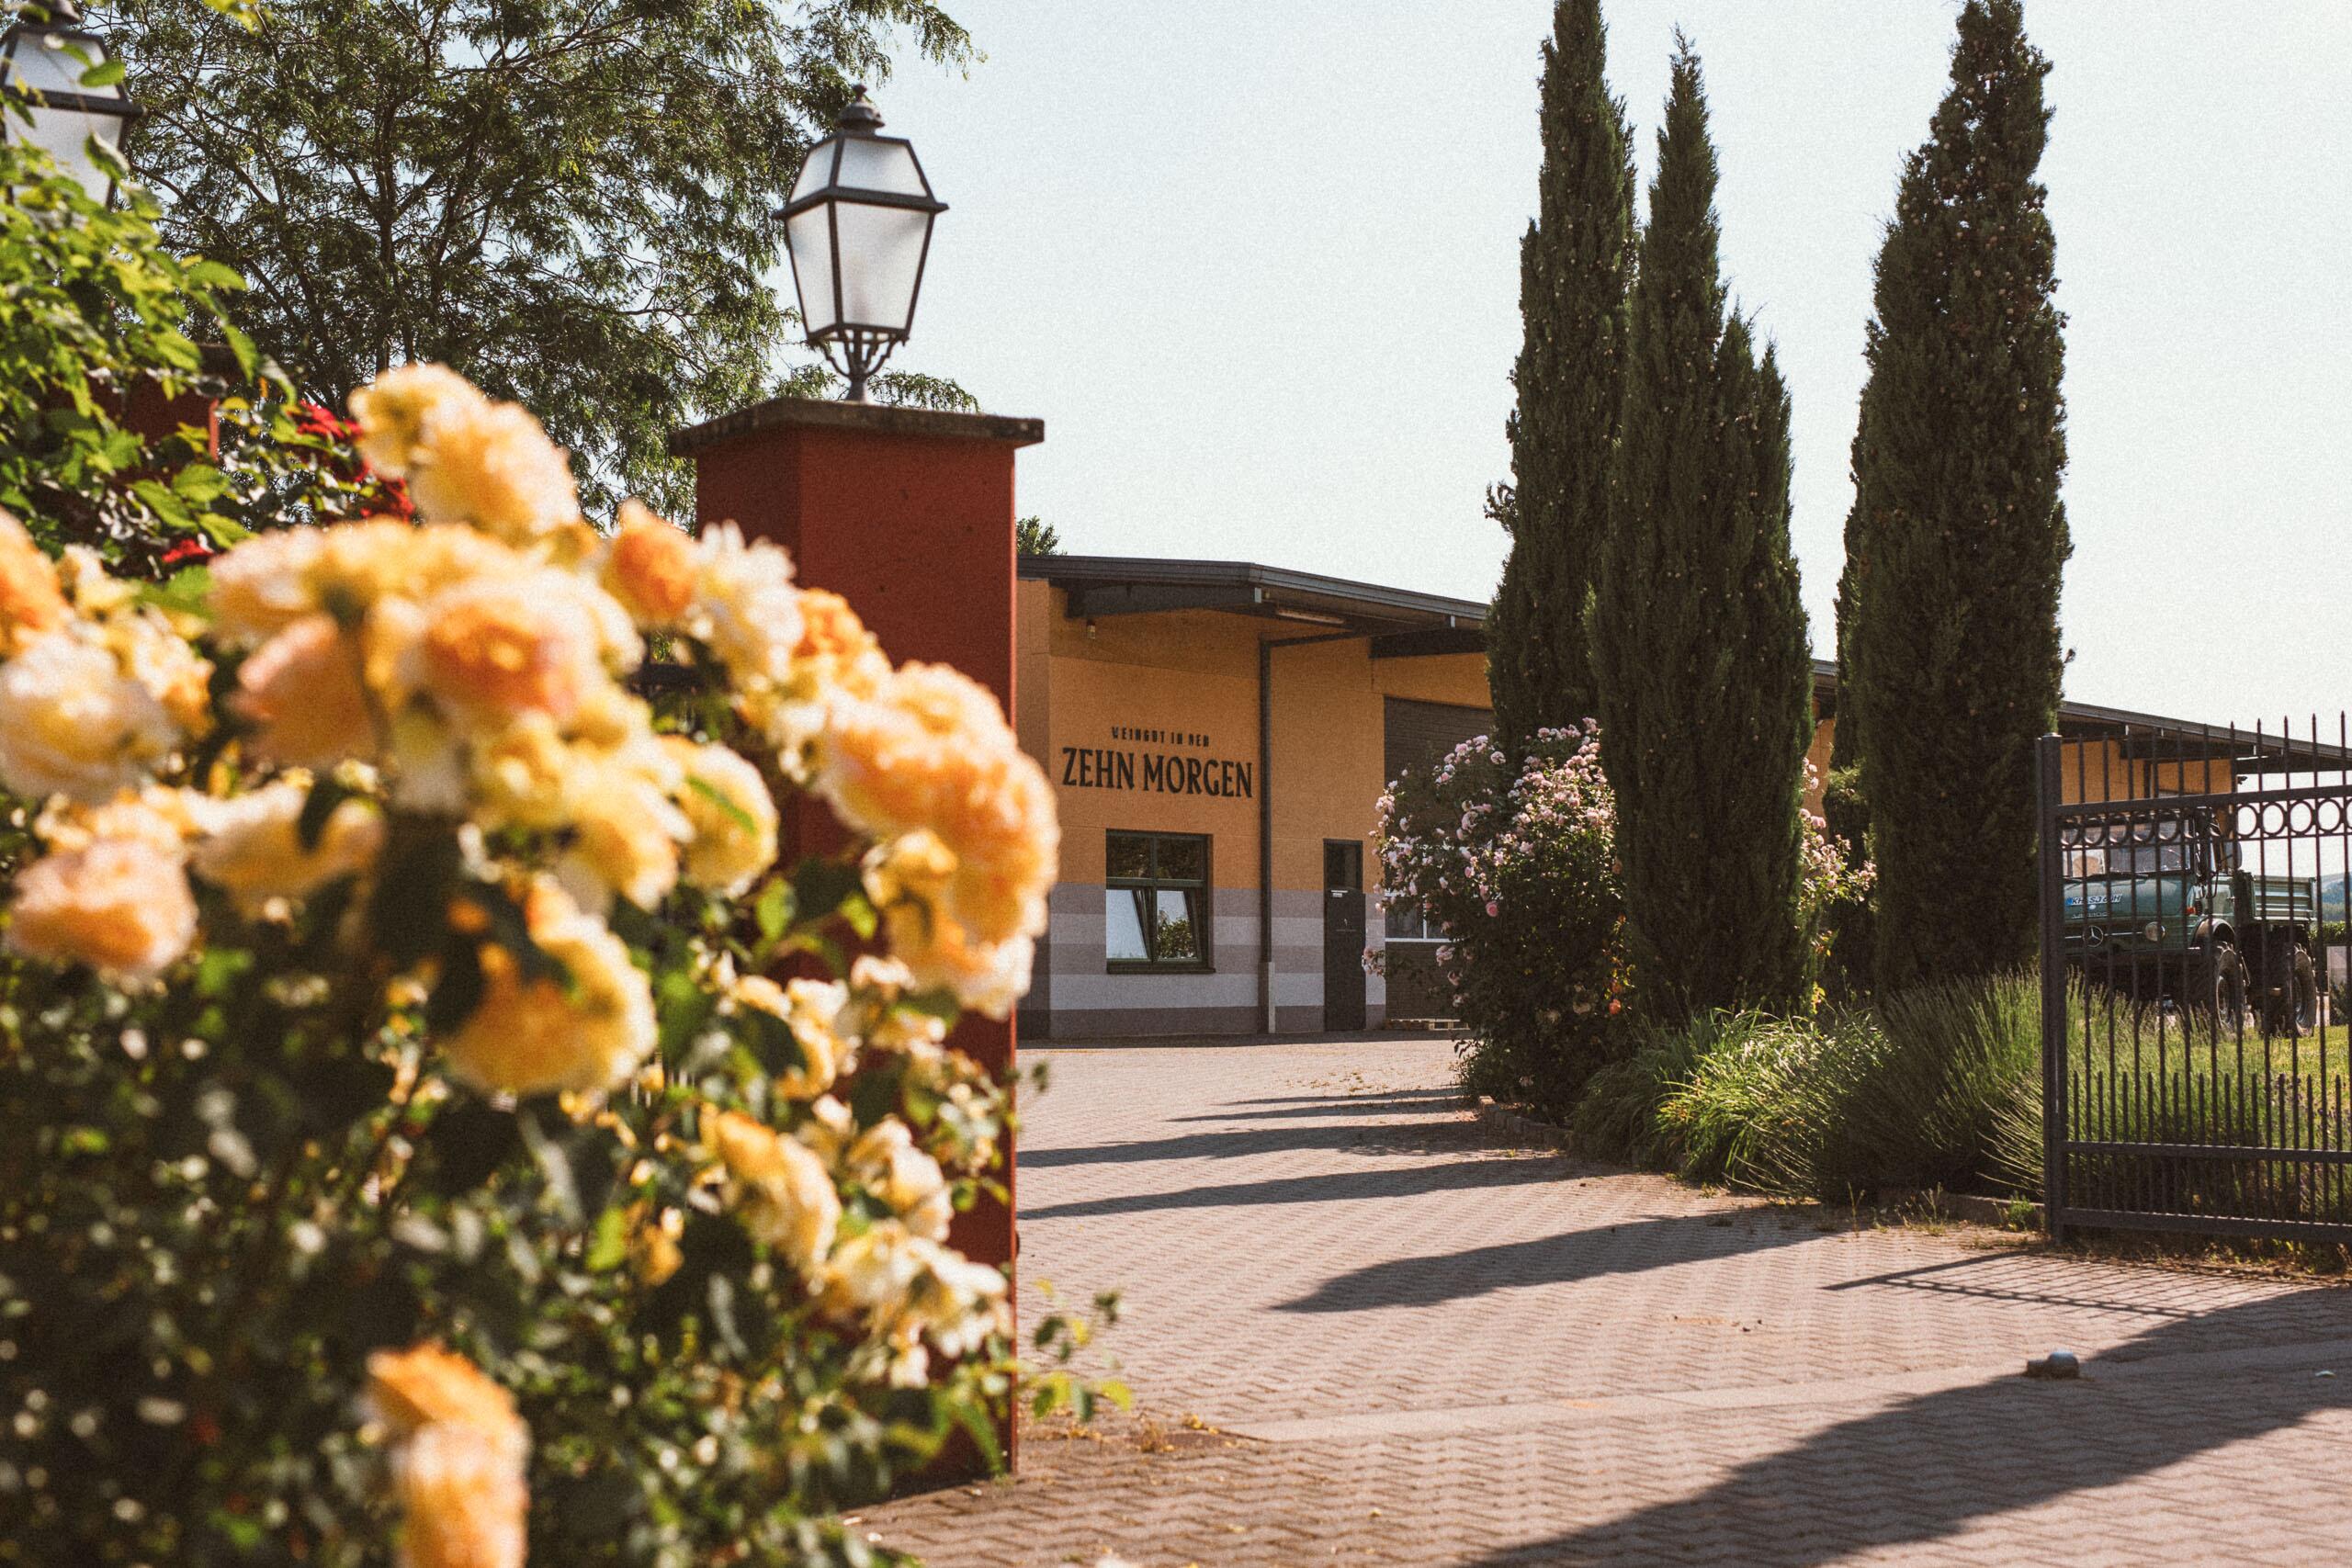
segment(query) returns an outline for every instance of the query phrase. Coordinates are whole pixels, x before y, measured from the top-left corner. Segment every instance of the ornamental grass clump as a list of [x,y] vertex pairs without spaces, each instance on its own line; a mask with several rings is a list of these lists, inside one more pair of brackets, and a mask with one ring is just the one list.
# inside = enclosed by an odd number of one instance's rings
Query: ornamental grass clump
[[1785,1020],[1753,1011],[1703,1015],[1677,1030],[1654,1032],[1631,1058],[1598,1077],[1577,1110],[1574,1125],[1589,1152],[1671,1168],[1687,1178],[1777,1195],[1840,1202],[1894,1189],[1982,1191],[2011,1188],[2029,1137],[2038,1169],[2040,1025],[2039,981],[2029,975],[1920,987],[1867,1009],[1835,1010],[1810,1020]]
[[[1057,849],[1052,796],[985,691],[949,669],[891,665],[839,598],[798,586],[784,553],[718,525],[696,540],[638,506],[607,536],[582,519],[567,463],[530,415],[434,367],[407,367],[354,397],[360,453],[414,496],[419,516],[265,533],[220,555],[200,594],[136,587],[77,549],[54,563],[12,517],[0,525],[0,782],[16,799],[0,1063],[0,1562],[62,1564],[401,1563],[430,1568],[740,1562],[876,1561],[827,1516],[888,1488],[960,1430],[987,1452],[1012,1373],[1006,1279],[947,1244],[952,1214],[995,1190],[1007,1088],[945,1043],[959,1007],[1002,1018],[1024,987]],[[852,840],[845,853],[778,865],[780,801],[798,791],[829,804]],[[658,635],[692,679],[657,712],[625,681]]]

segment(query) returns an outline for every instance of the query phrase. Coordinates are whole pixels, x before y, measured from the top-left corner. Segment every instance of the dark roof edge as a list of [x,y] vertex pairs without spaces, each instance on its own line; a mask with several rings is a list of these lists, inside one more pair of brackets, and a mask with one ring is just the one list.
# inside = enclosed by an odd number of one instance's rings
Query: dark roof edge
[[1489,608],[1484,604],[1245,561],[1054,555],[1021,557],[1018,574],[1023,579],[1084,586],[1117,584],[1260,588],[1356,603],[1371,610],[1403,611],[1480,626]]

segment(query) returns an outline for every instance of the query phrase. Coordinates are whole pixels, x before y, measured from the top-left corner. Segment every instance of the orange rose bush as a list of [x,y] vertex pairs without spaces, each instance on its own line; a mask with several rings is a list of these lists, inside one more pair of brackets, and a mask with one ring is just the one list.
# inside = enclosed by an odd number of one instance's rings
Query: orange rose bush
[[[137,588],[78,550],[53,560],[13,517],[0,522],[0,772],[23,847],[7,886],[0,1043],[0,1562],[33,1563],[397,1562],[418,1568],[875,1561],[830,1515],[886,1490],[959,1430],[986,1453],[1013,1372],[1004,1275],[954,1250],[952,1217],[989,1192],[1007,1120],[1007,1089],[945,1043],[959,1008],[1002,1018],[1024,988],[1057,853],[1052,796],[987,693],[950,669],[892,665],[844,602],[796,582],[786,556],[723,525],[695,537],[631,502],[606,532],[582,518],[567,461],[532,417],[434,366],[408,366],[354,395],[357,456],[412,497],[417,514],[265,532],[220,554],[198,593]],[[832,810],[850,840],[842,852],[779,863],[784,807],[797,793]],[[657,690],[640,671],[650,638],[671,653]]]

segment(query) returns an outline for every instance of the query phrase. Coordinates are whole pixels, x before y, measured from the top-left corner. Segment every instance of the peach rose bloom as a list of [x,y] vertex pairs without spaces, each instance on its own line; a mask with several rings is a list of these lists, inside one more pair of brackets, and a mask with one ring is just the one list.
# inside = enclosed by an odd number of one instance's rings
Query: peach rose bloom
[[603,586],[618,600],[639,626],[665,626],[680,622],[693,603],[696,565],[695,544],[687,534],[633,500],[624,502],[600,578]]
[[360,429],[356,443],[360,455],[381,474],[393,479],[405,478],[432,422],[446,412],[461,415],[486,406],[489,400],[461,376],[438,363],[418,362],[393,368],[350,394],[350,412]]
[[240,667],[231,710],[254,728],[250,746],[260,758],[284,765],[325,770],[348,758],[370,758],[378,749],[376,728],[363,677],[363,652],[358,641],[325,615],[313,615],[293,623],[265,644]]
[[616,896],[641,908],[654,908],[676,884],[679,872],[679,842],[689,831],[686,818],[655,782],[607,762],[575,769],[576,781],[567,792],[573,840],[558,871],[567,889],[582,903],[603,910],[605,896]]
[[852,696],[873,696],[888,677],[890,671],[877,640],[842,595],[826,590],[804,589],[799,597],[803,633],[794,650],[794,662],[821,671],[828,685]]
[[62,625],[71,615],[60,586],[57,570],[17,518],[0,508],[0,654],[14,656],[36,637]]
[[517,1421],[512,1395],[466,1358],[428,1341],[401,1351],[378,1350],[368,1357],[369,1382],[365,1395],[374,1416],[390,1428],[396,1438],[406,1438],[426,1425],[443,1423],[472,1425],[492,1429]]
[[791,679],[793,651],[802,637],[798,592],[794,584],[791,560],[784,551],[767,541],[746,542],[734,523],[720,523],[706,529],[696,546],[695,602],[685,620],[685,629],[709,646],[739,684],[782,684]]
[[96,640],[94,629],[78,623],[43,637],[0,667],[0,782],[21,798],[36,802],[60,793],[89,804],[102,803],[146,783],[150,770],[169,757],[181,733],[153,693],[124,672],[115,653]]
[[524,1477],[530,1438],[509,1393],[464,1358],[428,1343],[402,1351],[378,1351],[370,1357],[365,1404],[393,1438],[390,1470],[403,1520],[398,1562],[405,1568],[520,1568],[525,1560],[527,1495]]
[[873,1192],[890,1207],[911,1234],[934,1241],[944,1242],[953,1213],[952,1193],[934,1157],[915,1145],[906,1124],[894,1119],[878,1122],[859,1137],[847,1153],[846,1162]]
[[691,885],[731,896],[742,891],[775,862],[778,848],[779,812],[755,764],[723,745],[698,745],[678,737],[664,737],[663,746],[683,768],[684,784],[675,798],[689,828],[684,874]]
[[419,440],[411,451],[407,479],[420,514],[437,522],[469,522],[492,536],[513,544],[527,543],[577,521],[580,515],[574,479],[564,452],[548,439],[538,419],[526,409],[510,402],[445,400],[424,414]]
[[86,963],[112,984],[142,984],[153,979],[188,951],[197,932],[198,911],[177,857],[145,840],[101,840],[84,849],[50,854],[18,874],[7,935],[9,948],[26,956],[56,963]]
[[1059,832],[1051,790],[1036,763],[1020,750],[991,694],[967,677],[945,666],[910,663],[899,670],[875,699],[840,703],[828,718],[816,786],[853,827],[880,837],[930,828],[956,857],[946,909],[977,943],[991,946],[1043,930],[1046,895],[1056,874]]
[[748,976],[736,980],[729,994],[739,1009],[752,1009],[784,1021],[803,1059],[799,1066],[772,1077],[771,1087],[775,1096],[789,1100],[807,1100],[824,1093],[852,1063],[855,1042],[843,1036],[836,1023],[848,1003],[848,988],[836,982],[797,977],[784,987],[763,976]]
[[599,920],[578,910],[569,898],[550,886],[533,890],[527,913],[532,938],[568,972],[570,987],[548,977],[525,978],[512,953],[492,944],[481,949],[486,991],[475,1011],[445,1043],[451,1074],[481,1091],[523,1096],[555,1090],[600,1093],[626,1083],[654,1047],[657,1027],[650,983],[631,961],[626,945]]
[[437,699],[467,717],[493,720],[526,712],[545,713],[560,723],[573,716],[603,677],[593,630],[572,604],[549,602],[528,583],[484,580],[451,589],[432,601],[421,644],[424,684]]
[[526,1558],[528,1496],[523,1460],[503,1437],[469,1426],[436,1424],[424,1428],[401,1447],[392,1464],[395,1496],[403,1516],[396,1563],[401,1568],[523,1568]]
[[742,1208],[744,1220],[754,1236],[785,1256],[805,1279],[814,1280],[831,1247],[842,1213],[838,1194],[822,1161],[805,1145],[739,1112],[720,1111],[706,1114],[706,1135],[727,1173],[730,1198]]
[[308,790],[290,783],[279,782],[227,800],[198,796],[191,804],[200,833],[189,856],[193,870],[205,881],[228,892],[244,913],[256,914],[276,898],[300,898],[337,877],[365,869],[373,863],[385,838],[383,816],[358,799],[342,801],[331,811],[312,848],[302,848],[298,821],[308,799]]

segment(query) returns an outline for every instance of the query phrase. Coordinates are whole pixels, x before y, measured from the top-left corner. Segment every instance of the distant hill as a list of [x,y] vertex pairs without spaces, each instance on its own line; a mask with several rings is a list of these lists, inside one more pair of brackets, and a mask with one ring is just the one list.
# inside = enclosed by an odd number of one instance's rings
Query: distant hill
[[2347,893],[2347,875],[2338,875],[2334,877],[2322,879],[2320,889],[2323,919],[2343,919],[2346,918]]

